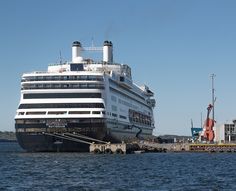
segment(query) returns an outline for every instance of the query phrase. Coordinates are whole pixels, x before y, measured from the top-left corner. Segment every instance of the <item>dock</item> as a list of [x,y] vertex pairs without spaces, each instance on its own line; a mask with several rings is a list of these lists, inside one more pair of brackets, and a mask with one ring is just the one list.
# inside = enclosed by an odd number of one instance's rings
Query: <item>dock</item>
[[158,143],[147,141],[136,141],[128,144],[123,142],[119,144],[91,144],[90,147],[90,152],[97,153],[112,154],[113,153],[120,154],[141,153],[172,152],[216,152],[220,153],[225,152],[232,152],[236,153],[236,145],[235,143],[227,144],[215,144],[217,143],[212,144],[204,143],[206,144],[201,143],[195,144],[197,143]]
[[[103,153],[104,154],[126,154],[137,153],[160,152],[236,152],[236,143],[227,143],[223,144],[211,143],[187,143],[183,142],[171,143],[158,143],[153,141],[143,140],[134,140],[130,142],[113,143],[107,142],[89,137],[80,134],[70,133],[53,133],[43,132],[43,134],[64,140],[66,140],[83,143],[89,145],[89,151],[92,153],[99,154]],[[63,142],[57,141],[53,144],[59,145]],[[58,151],[59,153],[59,146]]]
[[193,152],[236,152],[236,145],[235,143],[221,144],[205,144],[200,143],[196,144],[190,144],[189,146],[189,150]]
[[127,148],[127,143],[126,145],[123,141],[122,143],[115,143],[117,144],[113,143],[114,144],[109,143],[103,144],[94,143],[90,144],[89,151],[90,149],[90,152],[97,154],[102,154],[100,153],[107,154],[114,154],[112,153],[121,154],[126,154]]
[[184,143],[182,144],[177,143],[175,144],[172,143],[168,144],[163,144],[146,141],[135,141],[131,143],[124,143],[126,142],[118,143],[105,143],[107,144],[101,143],[94,143],[90,144],[90,151],[91,153],[100,154],[130,154],[134,153],[136,154],[141,153],[168,152],[172,152],[189,151],[189,144]]

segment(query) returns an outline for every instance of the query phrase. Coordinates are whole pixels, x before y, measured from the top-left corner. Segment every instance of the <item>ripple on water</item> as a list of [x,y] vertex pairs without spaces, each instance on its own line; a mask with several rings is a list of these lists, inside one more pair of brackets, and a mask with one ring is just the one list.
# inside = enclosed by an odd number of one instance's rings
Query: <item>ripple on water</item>
[[235,182],[236,156],[234,153],[222,153],[218,154],[200,153],[152,153],[137,155],[97,155],[86,153],[27,153],[21,150],[17,144],[3,145],[0,144],[0,190],[79,190],[166,190],[236,190]]

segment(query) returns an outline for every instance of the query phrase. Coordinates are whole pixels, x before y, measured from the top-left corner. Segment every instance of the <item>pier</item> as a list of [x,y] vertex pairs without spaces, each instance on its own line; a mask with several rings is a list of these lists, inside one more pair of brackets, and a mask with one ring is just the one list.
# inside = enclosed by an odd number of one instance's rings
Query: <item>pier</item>
[[190,144],[189,146],[189,150],[193,152],[236,152],[236,144]]
[[[124,154],[139,153],[162,152],[236,152],[236,144],[234,143],[229,144],[205,143],[190,143],[186,142],[168,143],[157,143],[152,141],[144,140],[134,140],[131,142],[111,143],[96,139],[76,133],[49,133],[43,132],[43,134],[57,138],[63,140],[67,140],[75,142],[83,143],[89,145],[89,152],[97,154]],[[56,142],[53,144],[60,144],[63,142]]]
[[90,152],[97,154],[103,153],[106,154],[114,154],[112,153],[121,154],[126,154],[127,150],[127,143],[126,145],[123,141],[122,143],[113,144],[109,143],[105,144],[96,144],[94,143],[90,144]]
[[125,154],[140,153],[144,153],[159,152],[157,153],[164,152],[177,152],[190,151],[189,148],[189,144],[187,143],[163,143],[165,144],[156,143],[148,141],[135,141],[131,143],[123,143],[125,142],[119,143],[105,143],[107,144],[101,143],[94,143],[90,144],[90,152],[92,153],[99,154],[103,153],[104,154]]
[[127,144],[123,142],[119,144],[91,144],[90,147],[90,152],[96,153],[96,154],[100,153],[109,154],[115,153],[118,154],[142,153],[159,152],[216,152],[220,153],[225,152],[232,152],[236,153],[236,144],[202,144],[180,143],[157,143],[145,141],[141,141],[139,142],[132,142],[134,143]]

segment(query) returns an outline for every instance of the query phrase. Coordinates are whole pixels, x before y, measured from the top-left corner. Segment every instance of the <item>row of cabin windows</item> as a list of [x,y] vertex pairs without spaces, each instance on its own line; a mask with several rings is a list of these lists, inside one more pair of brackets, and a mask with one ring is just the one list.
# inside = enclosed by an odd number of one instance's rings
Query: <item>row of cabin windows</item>
[[[101,114],[105,115],[105,111],[91,111],[93,112],[89,111],[69,111],[68,114]],[[18,115],[46,115],[46,113],[47,112],[19,112]],[[67,111],[49,111],[47,114],[50,115],[60,115],[67,114]]]
[[59,81],[72,80],[70,81],[76,80],[81,81],[79,80],[92,81],[103,81],[103,76],[86,75],[79,75],[81,76],[75,75],[72,75],[68,76],[31,76],[22,78],[21,82],[34,81]]
[[[117,117],[118,115],[115,113],[107,112],[107,115],[114,116],[112,117]],[[127,119],[127,117],[122,115],[120,115],[119,114],[119,118],[123,119]]]
[[119,104],[122,104],[128,107],[133,108],[137,108],[137,106],[127,101],[120,99],[119,100]]
[[85,83],[83,84],[26,84],[22,85],[22,88],[20,88],[24,90],[29,89],[104,89],[104,85],[102,84],[89,83]]
[[47,123],[45,124],[51,123],[55,121],[62,121],[64,123],[81,123],[79,124],[84,123],[103,123],[104,121],[104,119],[102,118],[73,118],[71,119],[16,119],[16,124],[40,124]]
[[32,93],[28,94],[24,94],[23,97],[25,99],[39,99],[56,98],[101,98],[101,93]]
[[[134,91],[122,88],[122,91],[124,91],[133,95],[134,96],[139,98],[143,100],[144,102],[145,98],[139,95],[139,93],[134,92]],[[110,87],[111,90],[118,91],[114,88],[117,84],[111,80],[109,80],[110,84],[113,85],[114,87],[112,87],[111,85]]]
[[138,123],[140,124],[144,124],[150,126],[151,126],[151,123],[152,121],[150,116],[144,114],[130,109],[129,112],[129,116],[130,122]]
[[[47,113],[45,112],[38,111],[36,112],[18,112],[18,115],[44,115]],[[65,111],[49,111],[47,114],[51,115],[50,114],[56,115],[67,114],[67,112]],[[91,112],[89,111],[69,111],[68,114],[90,114]],[[105,111],[92,111],[92,115],[93,114],[101,114],[105,115]],[[119,115],[119,118],[123,119],[127,119],[127,117],[122,115]],[[114,117],[117,117],[117,114],[113,113],[110,114]]]
[[29,109],[46,108],[104,108],[104,104],[102,103],[42,103],[38,104],[21,104],[18,109]]

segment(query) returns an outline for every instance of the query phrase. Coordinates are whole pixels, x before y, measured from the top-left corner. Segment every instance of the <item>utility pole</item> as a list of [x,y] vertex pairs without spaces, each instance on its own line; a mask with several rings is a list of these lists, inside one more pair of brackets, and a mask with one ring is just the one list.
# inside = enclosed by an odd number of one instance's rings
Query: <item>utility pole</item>
[[212,86],[212,107],[213,105],[212,112],[212,117],[213,121],[215,121],[214,117],[215,103],[215,97],[214,93],[215,95],[214,83],[214,79],[216,76],[214,73],[212,74],[211,74],[210,78],[211,76]]

